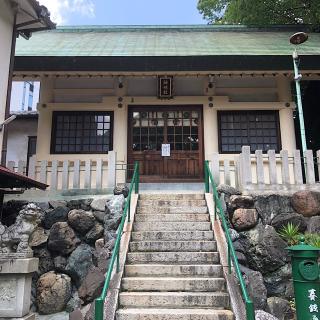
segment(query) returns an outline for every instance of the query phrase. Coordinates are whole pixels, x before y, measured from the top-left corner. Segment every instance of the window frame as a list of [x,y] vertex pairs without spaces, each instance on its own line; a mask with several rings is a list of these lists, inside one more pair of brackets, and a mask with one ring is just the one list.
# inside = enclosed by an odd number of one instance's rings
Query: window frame
[[[108,154],[108,152],[113,150],[113,140],[114,118],[114,111],[80,111],[76,110],[74,111],[53,111],[52,114],[51,140],[50,147],[50,154]],[[56,141],[57,135],[57,117],[61,115],[74,115],[78,115],[89,116],[87,115],[93,116],[97,115],[110,116],[109,142],[109,151],[74,151],[70,152],[62,151],[55,151]],[[83,131],[85,128],[80,129]]]
[[[279,114],[279,110],[218,110],[218,139],[219,153],[224,154],[239,154],[242,152],[240,151],[222,151],[221,123],[222,123],[221,119],[222,115],[232,114],[233,115],[253,115],[260,114],[258,115],[274,114],[275,118],[275,122],[276,128],[275,128],[277,136],[276,135],[277,140],[276,145],[277,143],[277,147],[275,150],[276,153],[279,153],[282,148],[281,136],[280,123]],[[252,154],[256,151],[252,149],[250,144],[245,144],[243,145],[249,145]],[[263,153],[267,153],[267,151],[263,151]]]

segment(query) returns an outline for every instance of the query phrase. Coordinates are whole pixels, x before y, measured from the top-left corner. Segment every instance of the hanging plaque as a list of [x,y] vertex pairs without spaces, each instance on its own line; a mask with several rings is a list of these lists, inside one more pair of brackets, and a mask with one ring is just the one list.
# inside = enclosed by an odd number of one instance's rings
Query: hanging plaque
[[173,77],[171,76],[159,76],[158,79],[158,98],[163,99],[169,99],[173,98]]
[[164,157],[169,157],[170,155],[170,144],[162,144],[162,150],[161,148],[162,154],[160,154]]

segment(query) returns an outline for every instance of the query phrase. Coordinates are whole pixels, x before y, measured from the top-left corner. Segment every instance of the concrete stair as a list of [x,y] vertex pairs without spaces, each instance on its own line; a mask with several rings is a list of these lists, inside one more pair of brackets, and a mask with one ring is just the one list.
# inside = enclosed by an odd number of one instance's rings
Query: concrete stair
[[119,296],[119,304],[115,320],[233,320],[234,316],[230,308],[229,296],[226,290],[226,285],[216,243],[211,226],[207,209],[203,194],[142,194],[139,201],[132,234]]

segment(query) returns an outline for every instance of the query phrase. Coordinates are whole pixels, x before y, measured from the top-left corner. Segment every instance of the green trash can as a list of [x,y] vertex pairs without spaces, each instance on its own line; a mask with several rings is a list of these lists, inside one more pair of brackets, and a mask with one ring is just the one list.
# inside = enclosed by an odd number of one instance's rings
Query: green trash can
[[297,320],[320,320],[320,284],[318,260],[320,249],[306,244],[304,242],[304,237],[301,237],[299,245],[291,246],[286,249],[289,250],[291,257],[293,282],[294,288]]

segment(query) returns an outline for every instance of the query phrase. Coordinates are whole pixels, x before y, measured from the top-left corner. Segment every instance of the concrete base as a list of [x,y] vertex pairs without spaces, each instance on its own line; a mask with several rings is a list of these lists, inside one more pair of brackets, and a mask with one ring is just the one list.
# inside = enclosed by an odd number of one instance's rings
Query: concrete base
[[[38,269],[38,258],[18,259],[2,260],[0,255],[0,319],[12,318],[25,319],[31,320],[36,318],[29,315],[31,290],[32,274],[34,272]],[[27,318],[22,318],[27,315]]]

